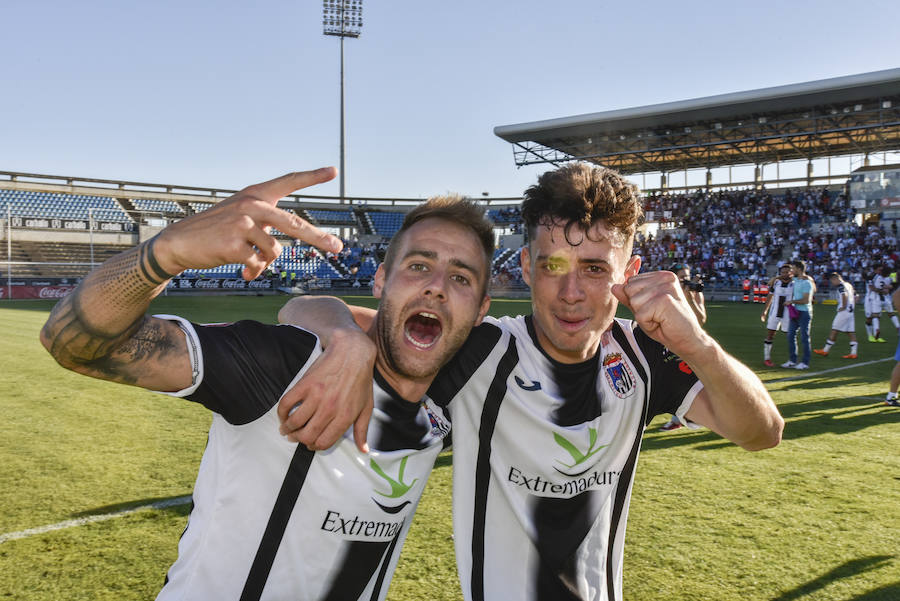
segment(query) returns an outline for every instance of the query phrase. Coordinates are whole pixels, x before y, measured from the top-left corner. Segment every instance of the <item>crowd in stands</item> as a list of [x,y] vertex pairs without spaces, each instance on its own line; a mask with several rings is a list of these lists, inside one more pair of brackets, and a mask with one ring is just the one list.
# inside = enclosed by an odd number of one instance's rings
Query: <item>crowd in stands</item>
[[[821,290],[828,290],[828,273],[839,272],[861,295],[875,265],[885,265],[885,273],[896,272],[900,264],[896,223],[856,225],[854,210],[841,190],[824,188],[770,191],[764,188],[757,190],[700,190],[689,193],[656,192],[646,195],[644,211],[648,222],[660,224],[654,235],[636,234],[634,252],[642,256],[642,271],[665,269],[684,262],[712,289],[741,287],[743,280],[766,281],[783,261],[804,259]],[[280,270],[297,271],[297,278],[348,278],[367,282],[381,262],[389,237],[376,226],[373,231],[383,234],[380,242],[359,243],[357,239],[345,240],[345,247],[339,254],[321,253],[309,247],[288,244],[276,263]],[[517,249],[497,249],[491,283],[498,286],[523,286]],[[42,195],[6,191],[22,215],[52,213],[62,201]],[[507,232],[521,232],[521,214],[518,205],[488,207],[489,219]],[[393,232],[399,226],[403,213],[375,211],[371,220]],[[199,277],[238,273],[238,266],[224,266],[208,272],[199,271],[189,274]],[[321,218],[334,219],[333,212],[350,215],[349,211],[310,211]],[[64,207],[82,206],[66,197]],[[145,206],[135,199],[135,206]]]
[[[712,288],[740,288],[744,280],[767,281],[782,262],[799,258],[807,261],[821,290],[828,290],[828,272],[837,271],[861,293],[865,292],[865,282],[875,264],[884,264],[890,272],[900,265],[900,255],[897,248],[897,226],[858,225],[853,221],[854,213],[844,195],[825,188],[770,192],[766,190],[734,190],[702,191],[686,194],[658,193],[646,197],[645,211],[649,221],[662,224],[656,236],[636,235],[634,252],[642,256],[642,271],[666,269],[677,263],[686,263]],[[359,246],[349,243],[339,255],[326,254],[328,261],[342,264],[352,277],[370,277],[382,256],[385,243]],[[523,286],[518,251],[503,253],[497,251],[491,283],[498,286]],[[490,216],[499,225],[507,225],[521,217],[516,206],[490,211]]]
[[781,262],[795,258],[807,259],[813,267],[811,274],[827,286],[825,275],[831,271],[840,271],[852,282],[852,269],[859,269],[863,274],[879,254],[879,261],[890,257],[889,249],[896,249],[896,241],[876,226],[861,228],[852,221],[854,213],[845,196],[825,188],[795,191],[740,190],[700,191],[685,195],[655,194],[647,198],[645,208],[648,219],[662,224],[657,236],[637,236],[634,252],[643,256],[645,270],[666,269],[675,263],[687,263],[706,281],[715,286],[739,286],[744,279],[761,280],[771,276]]

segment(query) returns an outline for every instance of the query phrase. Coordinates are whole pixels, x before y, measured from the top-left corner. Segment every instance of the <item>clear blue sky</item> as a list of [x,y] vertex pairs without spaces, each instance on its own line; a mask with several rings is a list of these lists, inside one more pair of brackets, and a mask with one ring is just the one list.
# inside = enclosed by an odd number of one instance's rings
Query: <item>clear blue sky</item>
[[[363,36],[347,42],[348,195],[420,197],[447,192],[518,196],[543,168],[516,169],[509,144],[492,135],[493,126],[643,105],[900,67],[900,2],[893,0],[834,1],[830,0],[682,1],[454,1],[365,0]],[[321,1],[122,0],[108,1],[8,0],[3,3],[3,33],[0,37],[0,170],[235,188],[294,170],[338,163],[339,40],[321,35]],[[337,183],[320,186],[319,193],[337,195]]]

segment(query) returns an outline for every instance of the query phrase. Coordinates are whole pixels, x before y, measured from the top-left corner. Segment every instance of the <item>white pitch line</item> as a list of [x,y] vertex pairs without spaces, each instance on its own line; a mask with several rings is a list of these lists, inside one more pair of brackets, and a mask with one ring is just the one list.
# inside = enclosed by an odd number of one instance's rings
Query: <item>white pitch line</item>
[[765,384],[770,384],[808,378],[834,372],[840,371],[887,361],[893,360],[893,357],[888,357],[886,358],[848,365],[821,371],[817,372],[804,372],[800,375],[766,381]]
[[52,524],[4,534],[0,534],[0,544],[10,541],[58,530],[116,518],[141,511],[152,509],[161,509],[190,503],[192,497],[188,495],[169,499],[150,504],[105,514],[83,517]]

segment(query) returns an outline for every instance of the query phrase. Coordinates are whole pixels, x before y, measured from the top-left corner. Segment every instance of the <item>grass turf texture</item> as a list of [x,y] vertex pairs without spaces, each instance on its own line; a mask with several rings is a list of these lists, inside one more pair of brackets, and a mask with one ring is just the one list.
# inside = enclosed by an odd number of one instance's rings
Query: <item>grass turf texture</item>
[[[897,340],[888,333],[889,344],[861,343],[858,361],[841,360],[848,342],[841,337],[829,358],[813,357],[811,372],[762,367],[760,306],[710,304],[709,330],[729,351],[752,366],[766,383],[787,421],[784,441],[777,449],[748,454],[705,430],[660,432],[661,416],[647,430],[635,483],[626,547],[625,590],[626,599],[895,601],[900,598],[900,410],[882,405],[893,360],[816,375],[820,371],[891,357]],[[132,388],[88,379],[60,369],[38,343],[38,332],[52,304],[44,300],[0,303],[0,410],[0,535],[189,494],[204,445],[210,416],[201,406]],[[0,598],[28,600],[87,599],[151,599],[159,590],[186,521],[188,505],[153,510],[0,543]],[[449,453],[441,456],[419,509],[389,595],[391,600],[459,599],[451,534]],[[170,297],[156,300],[151,311],[179,314],[198,321],[228,321],[249,317],[272,323],[284,297]],[[833,313],[832,307],[818,307],[813,322],[813,347],[822,347]],[[528,302],[494,300],[492,315],[527,313]],[[777,334],[773,357],[777,364],[786,360],[786,336]],[[856,332],[865,333],[860,315]],[[359,296],[350,302],[372,302]]]

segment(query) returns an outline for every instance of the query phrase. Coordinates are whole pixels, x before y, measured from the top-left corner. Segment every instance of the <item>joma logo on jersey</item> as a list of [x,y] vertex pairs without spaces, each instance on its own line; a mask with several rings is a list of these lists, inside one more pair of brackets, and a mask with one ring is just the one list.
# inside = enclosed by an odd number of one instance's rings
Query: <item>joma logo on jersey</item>
[[604,357],[602,363],[604,373],[608,383],[618,398],[625,398],[634,393],[635,387],[635,378],[628,365],[623,359],[621,353],[610,353]]
[[571,456],[573,463],[568,464],[560,460],[556,460],[569,470],[578,467],[582,470],[577,473],[569,473],[558,468],[554,467],[557,472],[571,477],[580,475],[593,468],[593,463],[585,468],[583,464],[593,456],[608,445],[600,445],[595,447],[598,437],[596,428],[588,428],[589,436],[588,448],[583,452],[573,443],[558,433],[554,433],[554,441],[561,447]]
[[[370,459],[370,468],[390,486],[390,492],[385,493],[376,489],[374,492],[379,495],[388,499],[397,499],[406,495],[418,480],[417,478],[408,484],[404,482],[404,474],[409,455],[400,460],[399,472],[396,480],[388,475],[378,463],[374,459]],[[411,502],[407,500],[397,505],[384,504],[373,498],[372,500],[384,511],[392,514],[397,513]]]

